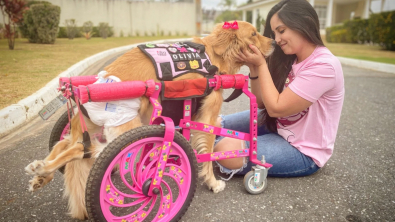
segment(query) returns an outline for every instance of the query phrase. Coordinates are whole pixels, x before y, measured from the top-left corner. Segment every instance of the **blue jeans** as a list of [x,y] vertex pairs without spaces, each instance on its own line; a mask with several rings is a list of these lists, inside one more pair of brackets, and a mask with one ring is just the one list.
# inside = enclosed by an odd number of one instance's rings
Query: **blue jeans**
[[[282,137],[276,133],[270,133],[265,126],[260,126],[258,128],[257,149],[258,159],[259,161],[264,154],[266,162],[273,165],[268,172],[268,176],[275,177],[298,177],[310,175],[320,169],[310,157],[303,154],[289,143]],[[249,129],[250,111],[245,111],[225,116],[221,116],[222,120],[221,124],[223,128],[231,129],[242,132],[249,133]],[[254,164],[248,160],[241,169],[231,170],[222,166],[217,162],[220,167],[221,172],[233,175],[234,174],[241,174],[243,175],[249,172]],[[249,148],[250,143],[246,140],[246,147]],[[221,139],[220,137],[217,141]]]

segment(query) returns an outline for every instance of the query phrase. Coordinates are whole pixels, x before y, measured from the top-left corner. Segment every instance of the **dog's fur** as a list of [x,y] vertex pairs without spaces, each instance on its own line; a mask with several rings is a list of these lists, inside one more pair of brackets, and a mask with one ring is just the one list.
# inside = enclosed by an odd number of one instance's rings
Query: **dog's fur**
[[[138,116],[131,121],[120,126],[103,129],[108,143],[102,144],[94,140],[89,150],[92,154],[92,158],[83,160],[84,150],[82,143],[76,143],[82,141],[82,131],[78,114],[73,117],[71,125],[72,127],[70,135],[55,145],[52,151],[44,160],[34,161],[25,168],[28,173],[35,176],[29,182],[29,190],[34,191],[41,188],[52,180],[55,171],[66,164],[64,177],[65,185],[64,197],[68,198],[69,214],[74,218],[83,219],[88,217],[84,197],[86,184],[90,169],[101,151],[116,137],[129,130],[149,123],[152,107],[146,97],[141,97],[141,105]],[[222,24],[218,24],[210,35],[203,38],[194,38],[194,42],[205,45],[206,51],[213,65],[217,65],[220,74],[235,74],[244,63],[237,62],[237,54],[242,50],[250,50],[248,46],[252,43],[259,48],[263,55],[268,56],[274,51],[273,40],[262,36],[257,31],[250,23],[238,21],[239,29],[223,29]],[[105,68],[109,75],[117,76],[123,81],[144,81],[151,79],[157,80],[154,67],[148,57],[138,48],[134,48]],[[194,118],[198,122],[215,125],[223,101],[222,90],[214,91],[203,99],[201,106]],[[212,152],[215,136],[198,131],[194,131],[191,141],[192,147],[200,153]],[[211,162],[204,162],[198,175],[203,178],[208,187],[216,193],[222,191],[225,187],[225,182],[215,179]],[[84,118],[90,135],[100,131],[101,127],[93,124],[88,118]],[[202,75],[195,73],[189,73],[174,79],[178,80],[202,78]]]

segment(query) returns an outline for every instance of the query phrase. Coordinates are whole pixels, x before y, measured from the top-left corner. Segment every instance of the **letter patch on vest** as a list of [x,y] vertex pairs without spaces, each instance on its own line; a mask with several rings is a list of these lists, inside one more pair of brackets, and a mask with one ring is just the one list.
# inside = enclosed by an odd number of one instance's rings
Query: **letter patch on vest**
[[211,62],[205,51],[204,45],[199,44],[191,42],[176,42],[178,43],[160,44],[156,44],[150,43],[146,44],[138,45],[138,48],[146,54],[150,58],[153,63],[155,67],[157,78],[164,81],[169,81],[183,74],[194,72],[199,73],[205,76],[209,74],[208,73],[207,69],[211,66]]

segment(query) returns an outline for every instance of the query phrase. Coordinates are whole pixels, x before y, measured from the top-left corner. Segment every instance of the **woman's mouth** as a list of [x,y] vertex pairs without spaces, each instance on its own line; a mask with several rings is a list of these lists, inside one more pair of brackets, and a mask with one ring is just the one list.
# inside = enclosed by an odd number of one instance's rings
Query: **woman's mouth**
[[287,44],[285,42],[284,44],[283,44],[278,45],[282,48]]

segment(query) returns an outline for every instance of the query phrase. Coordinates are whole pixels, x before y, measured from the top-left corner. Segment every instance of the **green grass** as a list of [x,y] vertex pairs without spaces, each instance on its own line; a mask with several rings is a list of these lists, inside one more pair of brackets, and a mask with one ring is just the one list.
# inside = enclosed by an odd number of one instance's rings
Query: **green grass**
[[344,57],[369,61],[385,63],[391,64],[395,64],[395,51],[391,51],[383,50],[380,46],[374,45],[346,44],[348,43],[331,43],[323,42],[326,46],[334,55]]
[[55,44],[33,44],[28,42],[27,39],[16,39],[14,50],[9,50],[7,39],[0,39],[0,109],[12,104],[16,103],[20,100],[25,98],[41,88],[54,78],[74,64],[88,57],[100,52],[113,48],[142,42],[146,42],[164,39],[175,38],[181,37],[139,37],[109,38],[105,39],[99,38],[93,38],[89,40],[82,38],[76,38],[72,40],[66,39],[57,39]]

